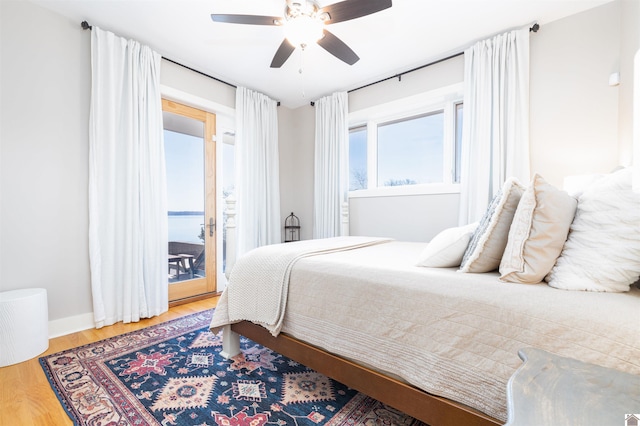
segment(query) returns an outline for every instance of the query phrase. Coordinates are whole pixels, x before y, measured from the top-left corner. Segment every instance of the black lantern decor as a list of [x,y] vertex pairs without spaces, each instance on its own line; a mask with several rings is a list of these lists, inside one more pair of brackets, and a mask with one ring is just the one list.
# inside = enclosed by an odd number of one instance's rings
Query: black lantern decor
[[300,240],[300,222],[298,217],[292,212],[285,220],[285,242],[291,242]]

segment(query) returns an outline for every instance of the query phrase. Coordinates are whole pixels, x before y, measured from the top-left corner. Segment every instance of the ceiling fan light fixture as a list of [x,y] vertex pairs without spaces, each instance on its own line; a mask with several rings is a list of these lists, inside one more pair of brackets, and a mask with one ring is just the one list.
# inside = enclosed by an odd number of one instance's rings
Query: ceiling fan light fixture
[[393,0],[341,0],[321,8],[316,0],[286,0],[283,17],[271,16],[223,14],[212,14],[211,17],[214,22],[220,22],[250,25],[282,26],[285,37],[276,51],[271,63],[270,68],[280,68],[297,48],[305,49],[309,45],[315,43],[340,60],[349,65],[354,65],[360,58],[349,46],[331,32],[325,29],[325,25],[357,19],[390,8]]
[[322,38],[324,29],[324,22],[316,18],[306,15],[300,15],[289,19],[284,24],[284,33],[286,38],[293,46],[302,47],[309,45],[316,42]]

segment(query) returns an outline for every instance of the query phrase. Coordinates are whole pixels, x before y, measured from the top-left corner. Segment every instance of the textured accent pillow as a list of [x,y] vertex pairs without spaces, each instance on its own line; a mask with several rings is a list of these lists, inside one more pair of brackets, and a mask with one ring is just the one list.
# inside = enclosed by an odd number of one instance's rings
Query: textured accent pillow
[[640,278],[640,195],[631,190],[632,174],[631,167],[614,172],[599,180],[585,190],[579,198],[576,214],[563,250],[554,267],[545,279],[550,286],[562,289],[616,292],[630,291],[630,286]]
[[463,257],[460,272],[482,273],[498,269],[507,241],[509,229],[518,204],[525,188],[517,179],[512,177],[505,182],[500,192],[495,196],[480,222]]
[[508,240],[499,268],[501,275],[500,280],[507,282],[526,283],[540,283],[552,268],[561,252],[575,214],[577,203],[575,198],[549,184],[540,175],[535,174],[529,186],[523,194],[517,208],[509,231]]
[[450,228],[444,230],[434,237],[420,255],[416,266],[445,268],[459,266],[472,235],[479,223],[476,223],[460,227]]

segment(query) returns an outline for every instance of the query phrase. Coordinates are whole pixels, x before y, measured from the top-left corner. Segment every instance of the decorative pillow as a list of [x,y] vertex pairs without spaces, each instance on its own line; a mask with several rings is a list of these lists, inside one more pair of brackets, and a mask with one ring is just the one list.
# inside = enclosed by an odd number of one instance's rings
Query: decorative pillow
[[443,268],[459,266],[472,235],[478,224],[477,223],[460,227],[450,228],[444,230],[434,237],[422,252],[416,265],[426,267],[436,267]]
[[535,174],[529,186],[523,194],[517,208],[509,231],[508,240],[499,268],[501,275],[500,280],[507,282],[526,283],[540,283],[552,268],[561,252],[575,214],[577,204],[577,200],[566,193],[549,184],[539,175]]
[[640,194],[631,190],[632,174],[631,167],[614,172],[602,178],[586,189],[579,198],[575,218],[571,225],[568,237],[561,254],[553,268],[546,278],[550,286],[562,289],[617,292],[630,291],[630,286],[640,278]]
[[488,272],[498,269],[507,241],[509,229],[518,204],[525,188],[517,179],[512,177],[505,182],[501,190],[493,199],[472,237],[463,257],[460,272],[481,273]]

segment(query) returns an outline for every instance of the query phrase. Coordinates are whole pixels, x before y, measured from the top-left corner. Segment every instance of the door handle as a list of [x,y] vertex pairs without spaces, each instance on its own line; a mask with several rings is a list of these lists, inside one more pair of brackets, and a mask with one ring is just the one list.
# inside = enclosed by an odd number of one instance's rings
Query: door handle
[[213,219],[214,218],[210,218],[209,223],[207,226],[209,227],[209,234],[211,238],[212,236],[213,238],[216,225]]

